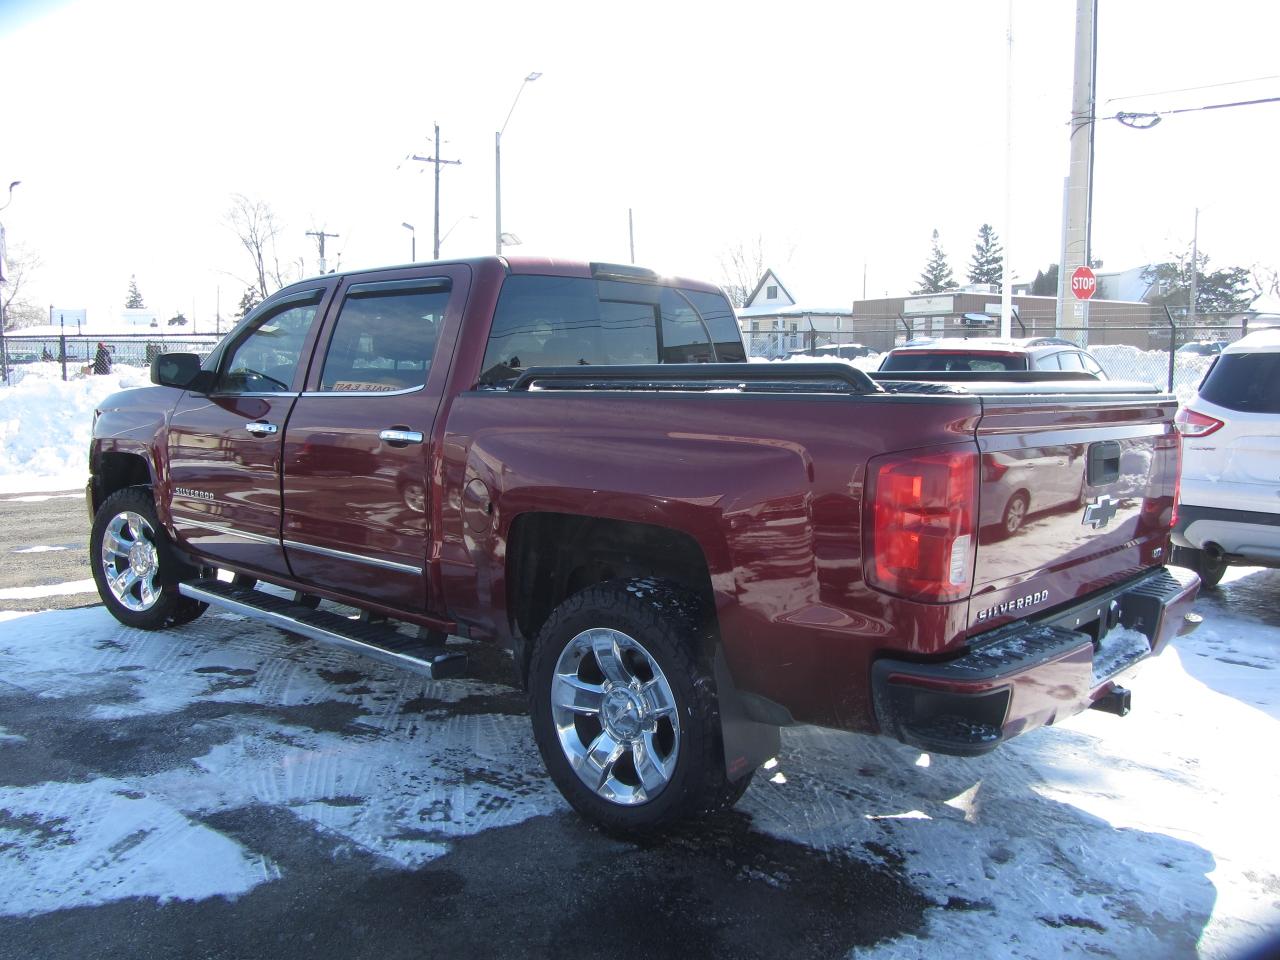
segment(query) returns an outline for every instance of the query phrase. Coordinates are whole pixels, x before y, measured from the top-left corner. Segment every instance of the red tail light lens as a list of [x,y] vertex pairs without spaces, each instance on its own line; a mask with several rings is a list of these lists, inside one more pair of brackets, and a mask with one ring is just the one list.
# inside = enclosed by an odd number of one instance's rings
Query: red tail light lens
[[1224,422],[1194,410],[1183,407],[1177,412],[1174,422],[1176,428],[1181,435],[1192,437],[1201,437],[1209,435],[1224,426]]
[[1175,433],[1173,437],[1175,444],[1175,473],[1173,495],[1173,504],[1169,524],[1171,529],[1177,525],[1180,497],[1182,462],[1182,435]]
[[976,493],[978,460],[976,450],[909,457],[894,455],[874,458],[868,463],[867,530],[865,573],[868,583],[884,591],[916,599],[938,602],[967,597],[972,590],[975,544]]

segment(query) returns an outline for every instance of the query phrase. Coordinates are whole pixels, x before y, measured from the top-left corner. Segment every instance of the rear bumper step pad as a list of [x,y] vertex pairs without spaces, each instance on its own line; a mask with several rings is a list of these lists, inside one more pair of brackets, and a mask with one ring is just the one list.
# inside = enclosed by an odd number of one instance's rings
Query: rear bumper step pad
[[[1015,735],[1077,714],[1107,697],[1117,678],[1162,648],[1179,632],[1199,585],[1198,577],[1188,571],[1159,568],[1036,621],[1023,621],[992,630],[960,657],[944,662],[917,663],[887,658],[876,661],[872,669],[873,700],[881,732],[927,751],[966,756],[982,755]],[[1127,690],[1123,702],[1108,699],[1099,709],[1123,715],[1128,712]],[[1139,634],[1105,636],[1114,625]],[[1104,629],[1085,633],[1086,626],[1100,622]]]

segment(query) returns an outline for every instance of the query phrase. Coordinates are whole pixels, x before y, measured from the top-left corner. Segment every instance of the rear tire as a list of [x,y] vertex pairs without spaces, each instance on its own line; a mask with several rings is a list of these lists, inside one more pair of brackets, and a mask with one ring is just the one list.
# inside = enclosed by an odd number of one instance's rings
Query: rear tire
[[530,664],[529,685],[533,732],[551,778],[567,801],[585,818],[610,833],[628,835],[651,833],[677,821],[733,805],[749,785],[750,775],[730,783],[725,776],[717,701],[710,669],[699,653],[704,631],[696,599],[673,584],[647,579],[601,583],[576,593],[555,610],[540,631]]
[[180,595],[177,581],[197,573],[175,554],[158,518],[150,490],[143,487],[130,487],[118,491],[107,498],[96,514],[90,537],[90,556],[92,573],[100,596],[108,611],[125,626],[149,630],[191,622],[203,613],[208,605]]
[[1170,563],[1192,570],[1200,576],[1202,586],[1206,588],[1216,587],[1220,582],[1228,565],[1225,559],[1220,558],[1215,561],[1203,550],[1197,548],[1173,546]]

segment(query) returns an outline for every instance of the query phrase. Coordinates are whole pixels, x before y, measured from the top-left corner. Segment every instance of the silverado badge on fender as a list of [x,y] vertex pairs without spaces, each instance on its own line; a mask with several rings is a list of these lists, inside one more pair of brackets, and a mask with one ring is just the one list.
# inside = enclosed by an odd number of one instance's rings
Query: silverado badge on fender
[[1100,529],[1104,527],[1115,517],[1120,502],[1107,495],[1103,495],[1087,504],[1082,519],[1082,524],[1091,526],[1095,529]]

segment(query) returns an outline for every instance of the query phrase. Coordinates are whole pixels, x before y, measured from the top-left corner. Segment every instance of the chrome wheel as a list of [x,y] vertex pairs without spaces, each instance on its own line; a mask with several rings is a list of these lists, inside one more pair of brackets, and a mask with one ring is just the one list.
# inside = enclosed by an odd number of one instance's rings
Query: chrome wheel
[[102,537],[101,562],[105,581],[114,598],[130,611],[143,612],[150,610],[161,596],[155,582],[159,566],[159,557],[155,542],[155,531],[144,517],[134,511],[124,511],[115,515],[108,522]]
[[652,800],[668,785],[677,767],[681,724],[672,687],[653,656],[633,638],[615,629],[587,629],[570,640],[559,656],[551,680],[551,713],[560,746],[577,777],[600,798],[629,807]]

